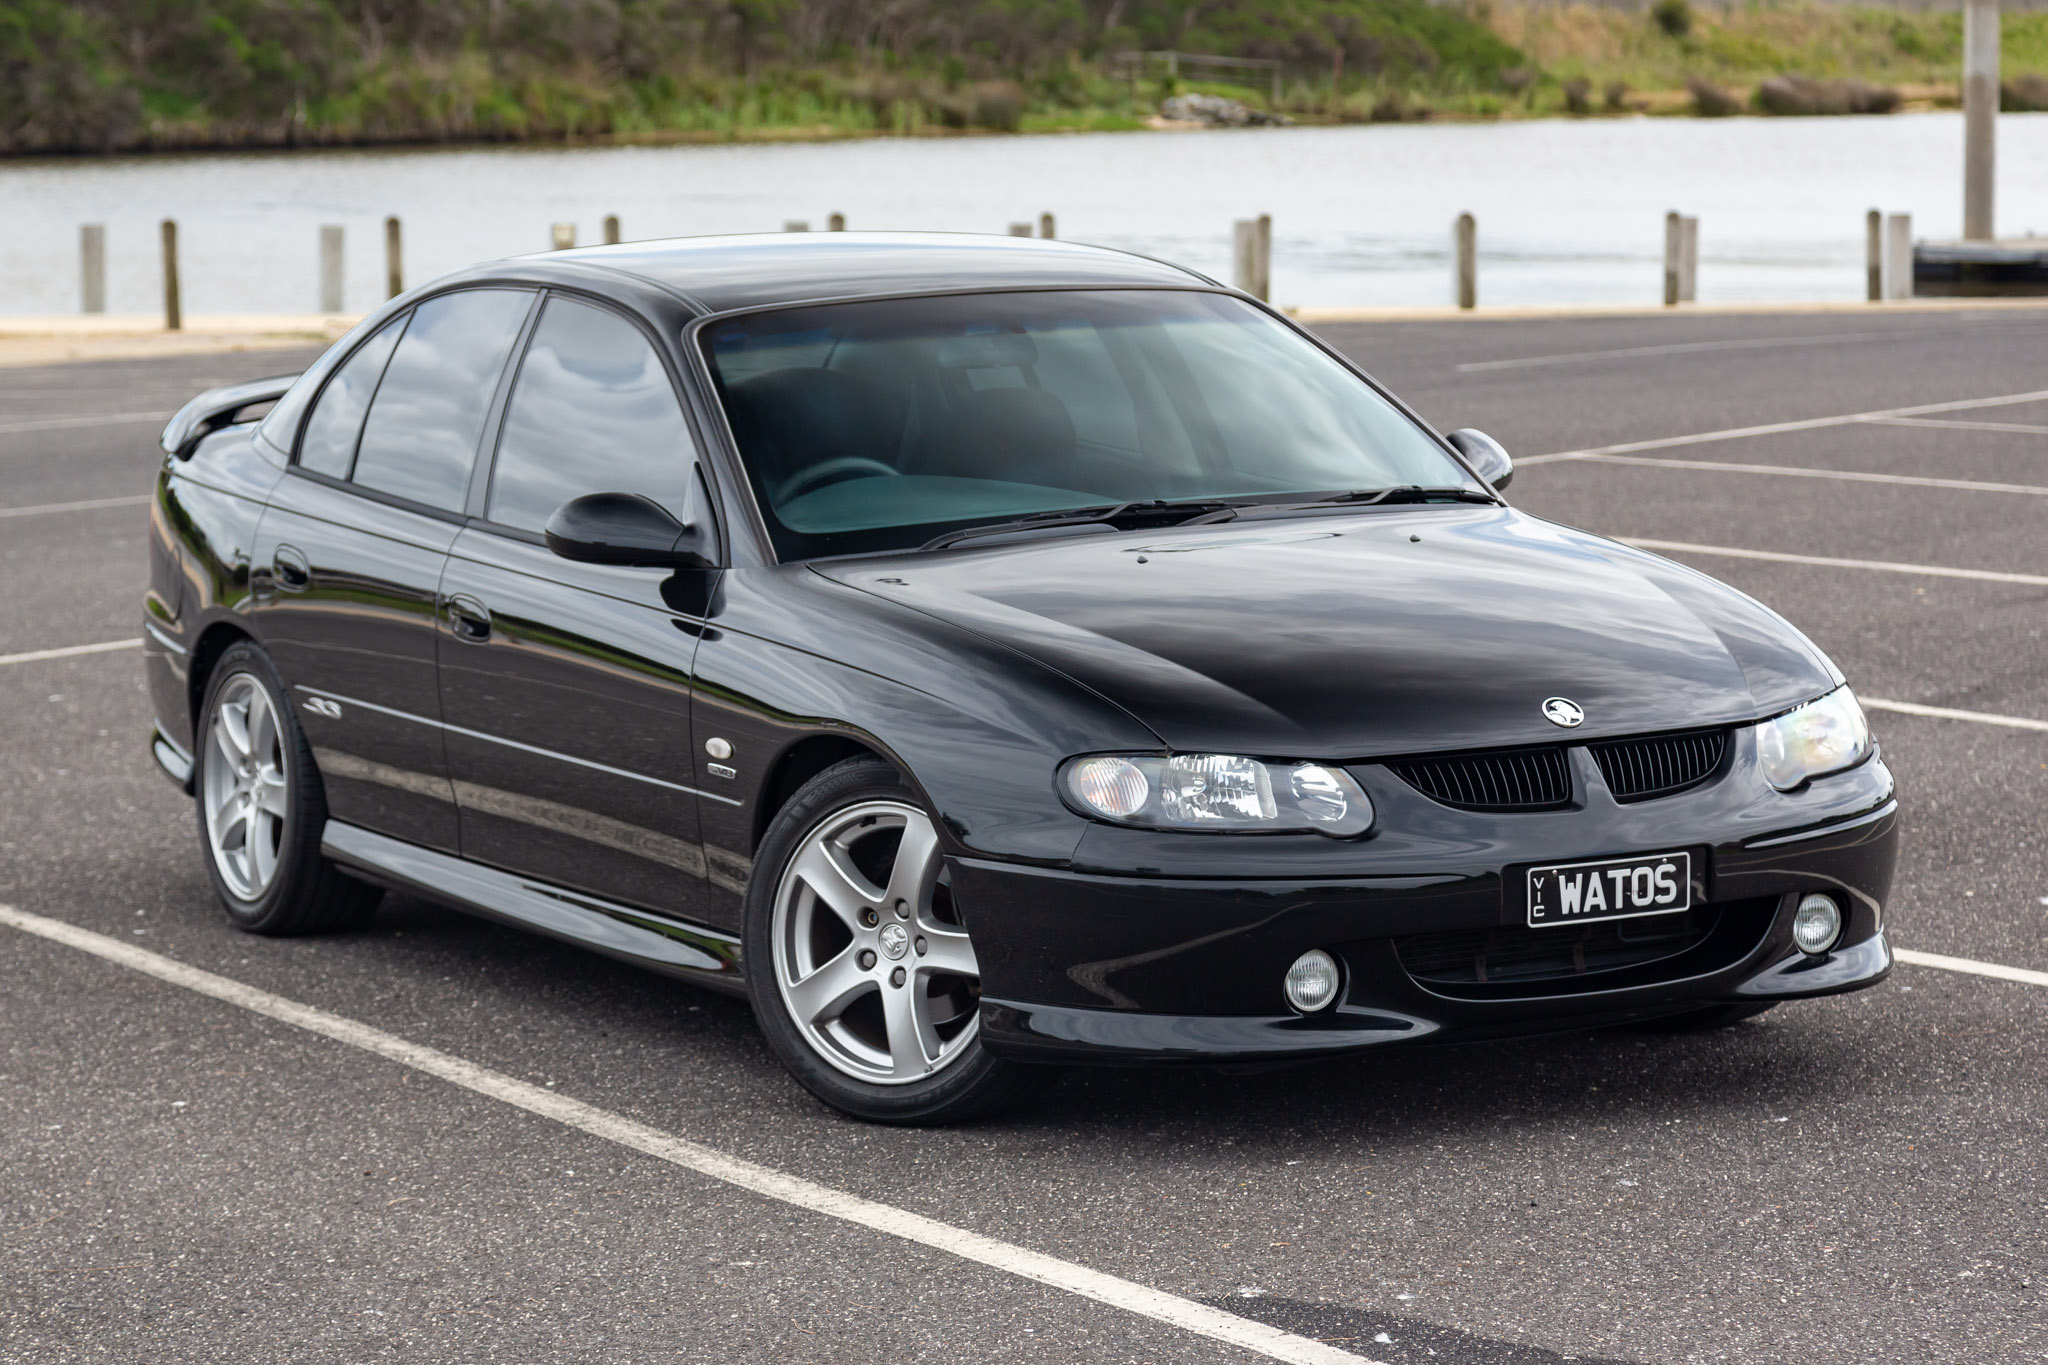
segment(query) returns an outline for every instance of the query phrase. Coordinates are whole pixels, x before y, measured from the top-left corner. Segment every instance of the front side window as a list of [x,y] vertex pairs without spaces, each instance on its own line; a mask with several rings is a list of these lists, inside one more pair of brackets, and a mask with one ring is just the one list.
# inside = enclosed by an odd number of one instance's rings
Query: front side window
[[696,455],[676,394],[654,347],[636,326],[611,311],[559,295],[549,298],[518,372],[503,425],[485,513],[490,521],[538,533],[555,510],[575,497],[598,492],[637,493],[658,502],[680,521],[688,521]]
[[349,358],[326,385],[305,427],[298,458],[299,467],[336,478],[347,479],[353,465],[365,415],[394,348],[409,318],[407,313],[387,324]]
[[462,508],[482,426],[503,367],[533,298],[525,290],[475,289],[438,296],[418,305],[389,362],[365,422],[352,477],[355,483],[451,512]]
[[1484,489],[1421,428],[1331,356],[1274,318],[1236,298],[1208,292],[1116,290],[995,294],[865,302],[766,312],[711,324],[702,339],[727,416],[781,558],[913,548],[952,529],[1039,513],[1131,502],[1262,501],[1396,487]]

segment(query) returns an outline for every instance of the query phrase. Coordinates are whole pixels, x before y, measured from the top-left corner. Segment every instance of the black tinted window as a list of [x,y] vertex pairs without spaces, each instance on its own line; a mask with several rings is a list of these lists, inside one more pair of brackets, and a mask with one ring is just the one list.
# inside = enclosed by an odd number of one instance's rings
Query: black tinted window
[[389,323],[355,352],[326,385],[307,423],[298,456],[301,467],[338,478],[349,476],[365,414],[407,319],[403,316]]
[[576,497],[593,492],[632,492],[654,499],[681,520],[687,520],[695,454],[678,401],[655,350],[638,328],[612,312],[563,297],[550,298],[519,370],[502,430],[486,511],[491,521],[538,532],[556,508]]
[[417,308],[388,366],[366,423],[355,466],[354,482],[440,508],[461,509],[477,440],[497,380],[532,297],[527,291],[469,290],[432,299]]

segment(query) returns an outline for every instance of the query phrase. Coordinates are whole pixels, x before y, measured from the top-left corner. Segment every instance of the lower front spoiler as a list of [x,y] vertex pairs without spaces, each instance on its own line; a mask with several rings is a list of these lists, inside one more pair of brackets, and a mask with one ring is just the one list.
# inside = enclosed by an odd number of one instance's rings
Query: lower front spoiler
[[1570,996],[1481,1002],[1426,998],[1416,1008],[1401,1012],[1344,1004],[1316,1016],[1219,1017],[1170,1015],[1043,1005],[983,998],[980,1019],[982,1038],[992,1053],[1022,1061],[1119,1065],[1181,1062],[1272,1063],[1314,1060],[1397,1043],[1474,1041],[1612,1026],[1663,1017],[1724,1003],[1756,1003],[1841,993],[1875,985],[1890,973],[1894,958],[1882,931],[1814,958],[1794,949],[1759,969],[1755,965],[1713,978]]

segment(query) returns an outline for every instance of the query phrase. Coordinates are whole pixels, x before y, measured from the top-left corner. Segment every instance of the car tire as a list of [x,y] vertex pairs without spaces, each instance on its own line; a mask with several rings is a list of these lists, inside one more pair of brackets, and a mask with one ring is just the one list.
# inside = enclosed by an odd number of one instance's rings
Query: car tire
[[1767,1012],[1781,1002],[1769,1001],[1720,1004],[1644,1021],[1634,1026],[1641,1031],[1665,1033],[1689,1033],[1710,1031],[1729,1027]]
[[811,1094],[847,1115],[890,1125],[936,1125],[980,1117],[1018,1099],[1042,1077],[1046,1068],[999,1059],[985,1051],[978,1033],[979,977],[964,924],[953,907],[934,821],[892,766],[872,757],[841,762],[810,780],[774,816],[759,847],[746,896],[742,958],[748,992],[760,1027],[777,1057]]
[[349,876],[321,854],[320,841],[327,817],[323,785],[309,746],[288,705],[285,690],[265,652],[246,640],[225,650],[209,678],[195,736],[194,794],[199,834],[207,870],[230,921],[247,932],[275,936],[328,932],[360,926],[372,915],[382,892]]

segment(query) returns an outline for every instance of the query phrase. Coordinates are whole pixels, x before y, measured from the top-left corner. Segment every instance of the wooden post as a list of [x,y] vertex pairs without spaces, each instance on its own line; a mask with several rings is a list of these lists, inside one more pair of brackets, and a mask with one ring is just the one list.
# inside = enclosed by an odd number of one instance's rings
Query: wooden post
[[1039,236],[1043,239],[1052,239],[1056,237],[1056,223],[1054,214],[1050,212],[1043,212],[1039,218]]
[[800,220],[786,220],[783,226],[783,231],[793,233],[806,233],[810,231],[808,221]]
[[1999,71],[1999,0],[1964,0],[1965,205],[1963,237],[1969,241],[1994,240],[1995,124],[2000,98]]
[[166,219],[161,222],[161,237],[165,324],[166,331],[182,330],[182,314],[177,252],[177,227],[174,220]]
[[1455,295],[1457,307],[1464,311],[1476,308],[1476,220],[1470,212],[1459,214],[1454,227]]
[[403,292],[402,247],[401,225],[398,216],[388,216],[385,222],[385,243],[387,298],[394,298]]
[[551,248],[557,251],[571,249],[575,244],[575,224],[568,222],[556,222],[551,225]]
[[1257,228],[1255,220],[1235,220],[1232,226],[1232,285],[1245,293],[1254,293],[1256,270],[1256,236]]
[[1008,227],[1008,235],[1015,237],[1029,237],[1033,236],[1032,224],[1028,222],[1011,222]]
[[1271,302],[1271,260],[1272,220],[1269,214],[1261,214],[1255,222],[1256,253],[1255,258],[1255,295],[1263,301]]
[[344,243],[343,227],[336,225],[322,225],[319,234],[320,256],[319,293],[319,310],[324,314],[334,314],[343,311]]
[[1866,281],[1868,301],[1877,302],[1883,300],[1883,216],[1878,209],[1872,208],[1866,214]]
[[1907,214],[1892,214],[1886,220],[1884,272],[1884,295],[1887,300],[1905,300],[1914,297],[1913,262],[1911,216]]
[[1665,220],[1662,299],[1664,306],[1674,307],[1679,303],[1680,289],[1680,258],[1682,247],[1681,217],[1676,211],[1667,212]]
[[618,244],[622,240],[620,220],[618,215],[614,214],[606,216],[603,220],[603,240],[605,244]]
[[1692,304],[1696,299],[1698,256],[1698,220],[1696,216],[1681,216],[1680,224],[1678,302]]
[[82,310],[86,314],[101,314],[105,312],[105,227],[101,224],[84,224],[80,230]]
[[844,213],[834,212],[828,216],[828,231],[841,232],[846,230],[846,219]]

